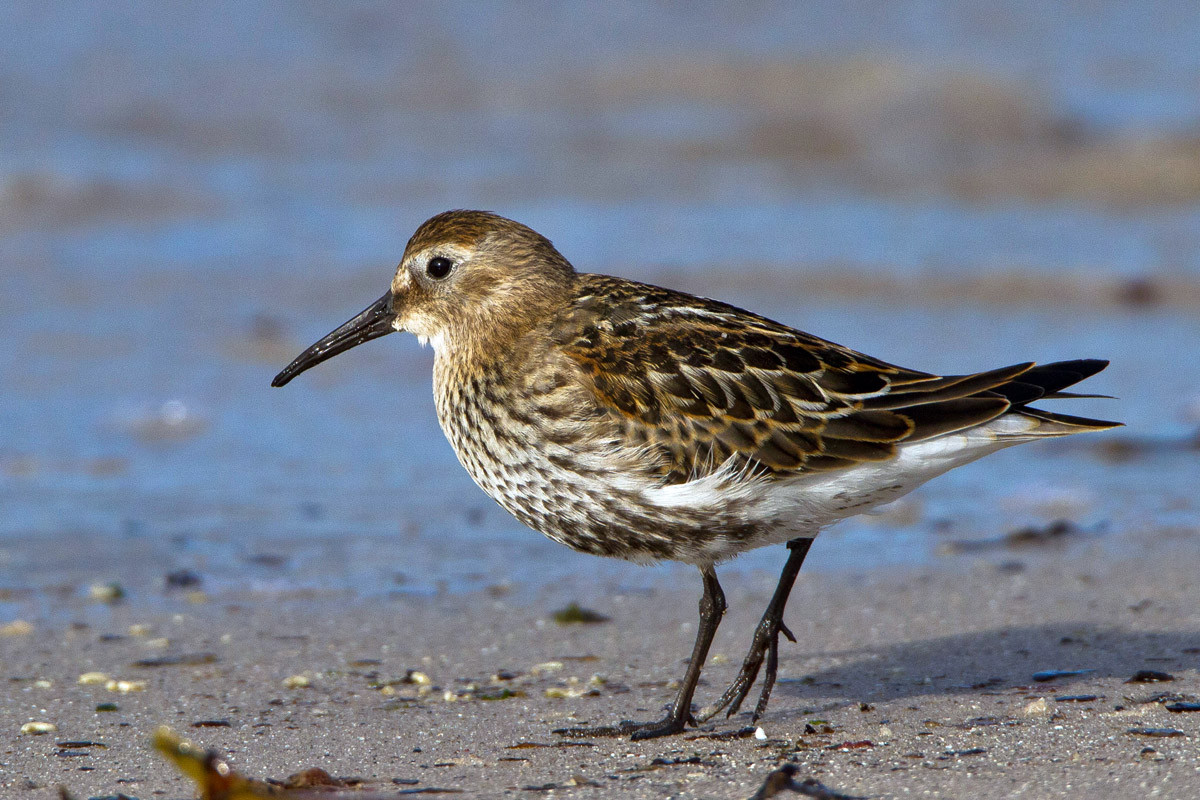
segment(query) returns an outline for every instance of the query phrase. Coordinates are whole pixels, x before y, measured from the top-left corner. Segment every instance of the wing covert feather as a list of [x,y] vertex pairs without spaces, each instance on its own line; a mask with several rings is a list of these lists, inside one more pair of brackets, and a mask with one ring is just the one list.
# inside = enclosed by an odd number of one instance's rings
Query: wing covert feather
[[[1092,362],[1071,363],[1068,369],[1042,371],[1029,362],[973,375],[940,376],[898,367],[724,303],[601,275],[580,275],[581,290],[574,306],[555,325],[555,340],[590,384],[597,404],[616,421],[632,446],[648,448],[659,458],[655,468],[666,483],[682,482],[708,474],[733,458],[744,468],[774,477],[817,469],[837,469],[892,457],[899,443],[927,438],[978,425],[1065,385],[1069,377],[1092,370]],[[1029,382],[1013,380],[1027,373],[1037,376]]]

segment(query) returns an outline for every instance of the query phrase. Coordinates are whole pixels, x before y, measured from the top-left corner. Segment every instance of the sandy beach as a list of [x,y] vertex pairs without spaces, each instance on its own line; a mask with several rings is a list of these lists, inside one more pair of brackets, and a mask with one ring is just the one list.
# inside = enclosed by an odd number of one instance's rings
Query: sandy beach
[[[500,587],[469,594],[365,600],[315,592],[164,594],[161,602],[101,604],[75,593],[46,597],[25,631],[8,629],[0,644],[7,700],[0,711],[1,782],[6,796],[53,797],[60,783],[79,796],[193,797],[193,786],[149,749],[150,732],[164,723],[201,746],[216,748],[243,774],[278,779],[314,766],[380,791],[452,789],[473,797],[744,798],[752,794],[769,771],[786,762],[841,793],[867,797],[1193,797],[1200,793],[1199,715],[1177,710],[1200,697],[1200,616],[1195,601],[1196,535],[1159,529],[1127,534],[1111,541],[944,557],[935,568],[802,574],[786,616],[800,643],[781,648],[781,679],[759,734],[751,729],[747,713],[671,738],[645,742],[557,737],[553,728],[654,716],[670,698],[693,632],[697,588],[682,570],[647,592],[620,594],[582,578],[535,591]],[[701,686],[702,703],[731,678],[773,582],[769,575],[732,571],[725,586],[731,604]],[[558,625],[553,613],[573,601],[608,618],[609,622]],[[1146,669],[1174,678],[1165,682],[1127,682]],[[57,727],[43,736],[18,732],[31,720]],[[1042,681],[1051,670],[1087,671]]]

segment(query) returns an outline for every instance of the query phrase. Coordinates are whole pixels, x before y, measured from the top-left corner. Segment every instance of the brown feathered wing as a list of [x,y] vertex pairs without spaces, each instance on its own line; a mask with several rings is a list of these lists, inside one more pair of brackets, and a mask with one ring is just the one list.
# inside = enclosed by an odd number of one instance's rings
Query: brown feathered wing
[[723,303],[606,276],[583,275],[584,289],[555,332],[560,344],[589,381],[599,406],[615,420],[630,445],[656,452],[663,482],[676,483],[707,475],[733,458],[747,469],[770,475],[846,468],[862,462],[891,458],[900,443],[922,440],[979,425],[1015,409],[1037,418],[1091,430],[1117,424],[1071,417],[1023,407],[1037,398],[1076,397],[1061,390],[1105,368],[1106,361],[1082,360],[1038,366],[1026,363],[970,375],[940,376],[895,366]]

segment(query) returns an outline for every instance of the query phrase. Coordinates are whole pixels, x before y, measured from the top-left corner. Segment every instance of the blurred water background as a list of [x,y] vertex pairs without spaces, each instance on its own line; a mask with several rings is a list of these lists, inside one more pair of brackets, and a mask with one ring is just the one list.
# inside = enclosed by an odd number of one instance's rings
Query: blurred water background
[[[301,349],[381,295],[414,226],[446,207],[488,208],[547,234],[581,270],[610,272],[720,297],[889,360],[934,371],[965,372],[1031,359],[1109,357],[1114,364],[1088,387],[1120,398],[1058,408],[1127,422],[1122,432],[1012,450],[948,475],[879,515],[851,521],[820,538],[807,569],[863,570],[884,565],[961,564],[951,545],[1067,518],[1087,546],[1135,548],[1139,536],[1197,537],[1200,515],[1200,6],[1186,2],[1043,4],[989,2],[750,3],[0,3],[0,401],[0,608],[116,580],[136,597],[153,598],[168,571],[192,570],[208,587],[414,593],[554,582],[579,575],[613,586],[646,585],[672,567],[646,570],[570,553],[519,526],[472,485],[437,428],[430,392],[431,353],[402,336],[354,350],[276,391],[269,379]],[[783,554],[758,550],[729,568],[774,572]]]

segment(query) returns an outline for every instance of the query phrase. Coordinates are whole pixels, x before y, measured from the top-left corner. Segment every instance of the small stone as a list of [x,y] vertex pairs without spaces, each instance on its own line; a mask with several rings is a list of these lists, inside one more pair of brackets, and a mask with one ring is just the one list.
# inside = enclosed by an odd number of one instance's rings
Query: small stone
[[1050,712],[1050,708],[1045,697],[1041,697],[1027,704],[1023,709],[1023,713],[1027,716],[1031,716],[1048,715]]
[[1037,672],[1032,675],[1032,679],[1037,682],[1046,682],[1061,678],[1077,677],[1091,673],[1095,671],[1094,669],[1087,669],[1065,670],[1054,669]]
[[1200,712],[1200,703],[1188,701],[1179,701],[1175,702],[1166,703],[1164,707],[1167,711],[1175,713],[1192,712]]
[[181,569],[167,573],[164,577],[164,588],[169,590],[176,589],[188,589],[198,587],[202,581],[200,575],[187,569]]
[[1140,727],[1127,730],[1128,734],[1148,737],[1163,738],[1182,737],[1186,735],[1183,731],[1173,728],[1161,728]]
[[43,721],[30,721],[21,726],[20,733],[27,735],[42,735],[57,731],[57,727],[54,723]]
[[140,623],[129,625],[128,633],[130,636],[137,637],[147,636],[151,632],[151,628],[150,624]]
[[286,688],[293,689],[308,688],[311,683],[309,678],[303,675],[296,674],[288,677],[283,680],[283,686]]
[[0,636],[21,636],[31,634],[34,630],[34,626],[30,623],[26,621],[18,619],[11,622],[0,627]]
[[109,680],[104,684],[107,691],[124,694],[144,691],[147,685],[145,681],[136,680],[132,681],[124,680]]
[[124,598],[126,593],[122,586],[118,583],[114,582],[93,584],[89,589],[89,597],[94,601],[108,603],[112,604],[118,602]]
[[53,684],[52,680],[44,679],[39,679],[34,682],[33,686],[36,688],[45,689],[52,688]]
[[754,738],[760,741],[764,741],[767,739],[767,735],[765,731],[762,727],[756,727],[754,734]]
[[558,625],[581,624],[597,624],[610,621],[610,618],[590,609],[584,608],[574,602],[564,608],[553,612],[553,619]]
[[1167,682],[1176,680],[1174,676],[1165,672],[1154,670],[1139,670],[1130,678],[1124,682],[1128,684],[1141,683]]
[[94,671],[92,672],[86,672],[78,676],[77,683],[81,685],[101,685],[105,684],[109,681],[109,677],[106,673]]

